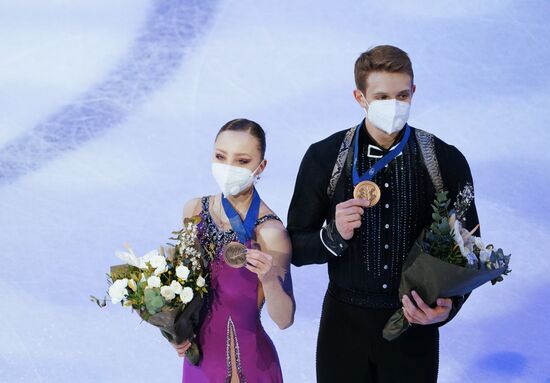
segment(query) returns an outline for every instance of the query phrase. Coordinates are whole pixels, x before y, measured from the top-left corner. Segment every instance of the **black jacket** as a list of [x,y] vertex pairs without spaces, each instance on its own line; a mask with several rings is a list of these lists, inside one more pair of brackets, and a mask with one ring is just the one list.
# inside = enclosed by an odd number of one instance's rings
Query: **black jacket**
[[[382,198],[378,205],[367,209],[363,217],[363,225],[348,242],[342,239],[333,224],[337,204],[353,197],[353,188],[351,177],[353,146],[349,152],[346,165],[338,182],[332,200],[327,193],[327,188],[340,147],[347,130],[340,131],[321,141],[310,146],[302,160],[288,214],[288,230],[293,244],[293,255],[292,262],[295,266],[328,263],[330,284],[329,288],[339,298],[350,303],[373,308],[399,308],[398,285],[402,265],[412,244],[422,229],[431,223],[431,206],[435,191],[426,169],[412,128],[411,136],[401,156],[395,159],[373,179],[382,189]],[[449,191],[449,196],[452,202],[466,183],[472,183],[472,176],[467,161],[459,150],[435,137],[435,150],[445,189]],[[367,146],[377,146],[362,124],[360,131],[360,174],[371,166],[377,160],[367,156]],[[466,228],[471,229],[477,225],[478,221],[475,203],[472,204],[466,217]],[[463,301],[463,297],[455,297],[452,315],[456,314]]]

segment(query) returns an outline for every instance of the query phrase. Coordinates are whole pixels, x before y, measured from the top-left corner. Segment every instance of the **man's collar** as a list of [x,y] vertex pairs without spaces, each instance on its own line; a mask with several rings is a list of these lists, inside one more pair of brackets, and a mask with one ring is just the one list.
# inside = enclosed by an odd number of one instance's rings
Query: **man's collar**
[[[367,146],[367,157],[377,159],[381,158],[386,154],[397,146],[398,146],[404,134],[405,128],[402,129],[396,137],[392,146],[388,149],[382,148],[370,134],[366,128],[366,123],[364,119],[360,127],[363,133],[363,147]],[[402,156],[402,152],[397,155]]]
[[[368,143],[367,152],[367,157],[371,158],[375,158],[377,159],[381,158],[390,151],[392,150],[400,144],[398,143],[386,150],[375,145],[369,144]],[[401,151],[396,157],[398,157],[402,155]]]

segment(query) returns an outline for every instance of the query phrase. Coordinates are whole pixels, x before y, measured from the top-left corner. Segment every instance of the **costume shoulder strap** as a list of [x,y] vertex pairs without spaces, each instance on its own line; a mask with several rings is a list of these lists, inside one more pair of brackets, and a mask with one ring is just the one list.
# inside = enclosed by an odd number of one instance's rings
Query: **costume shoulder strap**
[[203,196],[201,199],[202,208],[203,212],[208,212],[209,210],[209,196]]
[[435,149],[435,141],[433,135],[425,131],[419,129],[415,129],[415,133],[425,165],[427,169],[433,184],[437,192],[441,192],[444,190],[444,186],[438,161],[436,156]]
[[340,147],[339,153],[336,160],[332,173],[329,184],[327,188],[327,194],[330,200],[333,198],[336,185],[339,179],[344,168],[346,159],[353,140],[354,135],[357,128],[356,126],[349,129],[344,138]]
[[255,223],[256,226],[260,225],[265,222],[269,220],[276,220],[282,222],[282,221],[277,215],[273,214],[267,214],[257,219]]

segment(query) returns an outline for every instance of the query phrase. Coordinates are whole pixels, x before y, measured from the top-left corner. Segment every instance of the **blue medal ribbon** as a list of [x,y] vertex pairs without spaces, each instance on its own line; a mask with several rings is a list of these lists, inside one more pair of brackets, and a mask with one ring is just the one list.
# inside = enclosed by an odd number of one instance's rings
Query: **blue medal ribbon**
[[399,144],[380,159],[366,172],[360,177],[358,173],[357,166],[359,146],[358,141],[360,130],[362,126],[362,122],[356,129],[354,147],[354,154],[352,175],[354,188],[359,183],[363,181],[369,181],[383,168],[400,154],[409,139],[411,129],[408,123],[405,127],[404,135]]
[[261,199],[255,188],[254,187],[252,201],[246,215],[244,222],[242,219],[222,192],[222,204],[225,212],[231,224],[232,228],[236,233],[239,240],[243,244],[255,238],[255,224],[258,217]]

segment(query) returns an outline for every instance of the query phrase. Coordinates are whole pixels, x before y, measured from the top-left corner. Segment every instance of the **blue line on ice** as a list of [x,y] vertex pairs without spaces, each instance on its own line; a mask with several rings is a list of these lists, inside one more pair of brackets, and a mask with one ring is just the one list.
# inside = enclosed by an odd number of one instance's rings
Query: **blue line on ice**
[[128,55],[114,70],[109,73],[104,81],[88,91],[72,103],[65,106],[29,131],[9,142],[0,149],[0,186],[6,185],[23,175],[37,169],[63,152],[75,149],[121,123],[133,108],[145,100],[147,95],[164,84],[178,68],[191,44],[205,28],[212,17],[215,0],[163,0],[155,2],[142,33],[131,48]]

